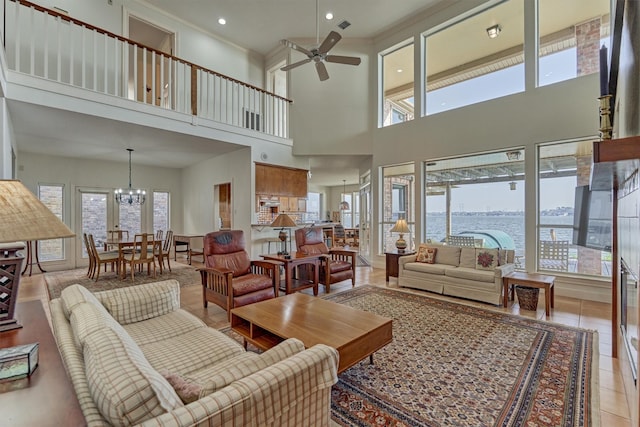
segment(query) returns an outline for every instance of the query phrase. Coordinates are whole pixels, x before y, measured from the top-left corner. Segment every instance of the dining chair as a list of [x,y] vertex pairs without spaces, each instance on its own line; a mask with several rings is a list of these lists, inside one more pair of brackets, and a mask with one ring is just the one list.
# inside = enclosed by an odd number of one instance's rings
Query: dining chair
[[94,260],[93,265],[94,270],[93,273],[95,276],[95,281],[98,281],[100,273],[100,266],[105,264],[105,273],[106,271],[106,266],[110,264],[113,271],[114,267],[119,276],[121,262],[120,255],[118,251],[99,251],[96,247],[94,238],[92,234],[88,234],[89,250],[92,251]]
[[164,233],[162,229],[160,229],[156,231],[155,239],[158,240],[162,241],[164,236]]
[[153,277],[156,278],[156,269],[154,247],[155,242],[151,234],[151,240],[146,232],[142,234],[135,234],[133,243],[135,250],[133,250],[129,253],[122,256],[123,270],[122,277],[126,278],[126,267],[129,263],[131,270],[131,277],[133,282],[135,279],[135,272],[136,266],[143,267],[145,263],[147,266],[147,274],[151,276],[151,265],[153,265]]
[[170,259],[170,253],[173,243],[173,231],[169,230],[168,229],[164,242],[160,241],[157,242],[156,251],[157,251],[155,255],[158,260],[159,265],[160,269],[160,274],[164,273],[163,272],[164,266],[164,260],[166,260],[169,271],[171,272]]
[[90,278],[92,277],[94,272],[95,262],[94,255],[92,249],[91,250],[90,245],[87,233],[83,233],[83,242],[88,256],[89,262],[88,270],[86,275]]

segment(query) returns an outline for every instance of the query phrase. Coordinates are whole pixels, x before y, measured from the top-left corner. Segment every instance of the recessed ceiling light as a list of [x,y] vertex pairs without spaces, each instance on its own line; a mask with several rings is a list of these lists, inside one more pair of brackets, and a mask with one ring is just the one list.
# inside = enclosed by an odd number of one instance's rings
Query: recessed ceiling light
[[398,74],[399,73],[402,73],[403,71],[403,69],[397,69]]
[[334,17],[333,13],[329,12],[327,12],[325,16],[326,20],[332,20]]
[[218,19],[218,23],[221,25],[225,25],[226,23],[226,19],[221,17],[221,18]]

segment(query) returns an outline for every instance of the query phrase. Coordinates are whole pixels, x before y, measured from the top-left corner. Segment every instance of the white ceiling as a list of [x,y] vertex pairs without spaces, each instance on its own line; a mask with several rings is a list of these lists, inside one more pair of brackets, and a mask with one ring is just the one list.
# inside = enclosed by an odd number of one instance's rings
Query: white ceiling
[[[316,0],[191,0],[187,2],[171,0],[145,0],[149,3],[181,19],[243,47],[265,55],[278,46],[281,39],[316,38]],[[428,9],[443,0],[403,0],[399,1],[381,0],[318,0],[320,13],[319,37],[321,41],[332,29],[340,32],[344,37],[355,38],[371,38]],[[336,26],[345,20],[352,24],[343,31]],[[330,21],[324,19],[325,13],[331,11],[334,15],[334,19]],[[223,26],[217,23],[219,17],[224,17],[227,23]]]

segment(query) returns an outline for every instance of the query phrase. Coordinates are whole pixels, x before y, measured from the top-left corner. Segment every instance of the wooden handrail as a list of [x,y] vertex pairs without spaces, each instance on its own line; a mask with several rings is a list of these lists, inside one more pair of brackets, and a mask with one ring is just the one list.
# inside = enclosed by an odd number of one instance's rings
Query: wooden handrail
[[58,17],[63,20],[79,25],[116,39],[123,42],[137,46],[156,53],[157,54],[173,60],[217,76],[235,83],[260,92],[289,103],[294,101],[283,97],[255,86],[201,66],[188,61],[163,52],[135,41],[131,40],[77,19],[51,9],[46,8],[30,2],[26,0],[8,0],[53,16]]

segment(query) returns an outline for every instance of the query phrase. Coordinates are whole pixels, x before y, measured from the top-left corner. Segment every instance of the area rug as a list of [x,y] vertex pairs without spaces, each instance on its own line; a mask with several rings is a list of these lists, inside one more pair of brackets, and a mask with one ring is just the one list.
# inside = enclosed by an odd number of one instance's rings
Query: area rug
[[45,273],[44,276],[47,286],[50,299],[58,298],[65,287],[78,283],[93,292],[95,292],[137,285],[161,280],[176,279],[182,287],[190,285],[200,284],[200,274],[195,267],[183,264],[175,263],[172,264],[170,273],[166,268],[161,275],[158,270],[155,278],[146,274],[146,268],[144,273],[136,273],[134,282],[131,281],[130,274],[124,281],[118,278],[115,272],[107,271],[106,273],[102,270],[98,281],[86,277],[87,268],[64,271]]
[[332,388],[332,420],[340,426],[599,426],[598,351],[597,332],[550,323],[445,301],[392,289],[365,286],[325,297],[329,300],[393,319],[393,342],[374,354],[374,365],[369,364],[368,358],[339,375],[339,382]]

